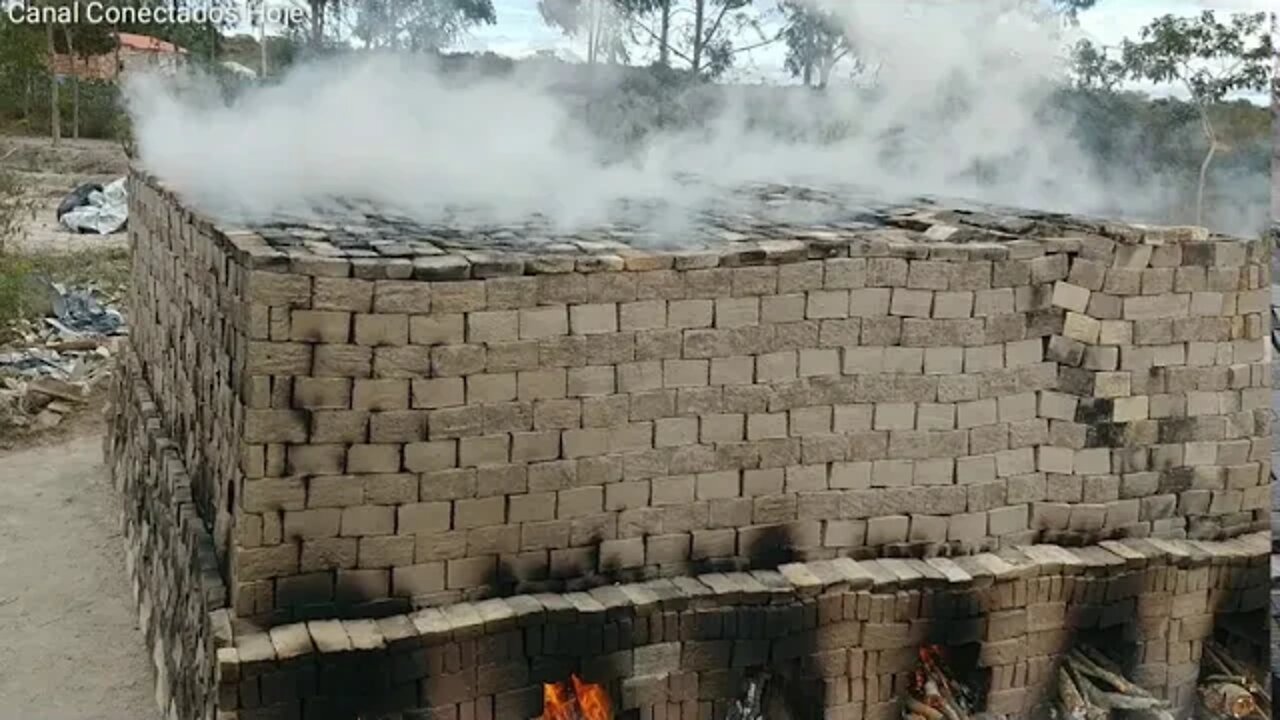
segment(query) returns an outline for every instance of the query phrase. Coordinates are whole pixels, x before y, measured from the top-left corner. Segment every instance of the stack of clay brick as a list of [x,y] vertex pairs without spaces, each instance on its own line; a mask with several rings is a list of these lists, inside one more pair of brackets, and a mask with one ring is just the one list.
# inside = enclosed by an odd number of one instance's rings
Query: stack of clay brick
[[[196,546],[213,548],[226,585],[187,581],[187,592],[150,588],[169,616],[200,617],[227,604],[231,617],[269,625],[316,618],[372,617],[517,593],[582,591],[605,584],[839,558],[958,556],[1040,542],[1074,546],[1122,537],[1223,539],[1268,526],[1270,371],[1264,353],[1269,285],[1266,245],[1184,229],[1137,228],[1070,218],[983,216],[931,207],[885,214],[882,227],[765,225],[694,250],[646,252],[607,232],[501,252],[462,233],[391,223],[370,232],[368,219],[235,230],[216,227],[147,177],[131,179],[131,235],[134,269],[130,343],[115,390],[109,451],[124,501],[136,584],[166,583],[151,567]],[[212,691],[184,676],[175,699]],[[156,474],[160,445],[182,472]]]
[[1269,376],[1264,360],[1269,288],[1263,243],[1198,236],[1179,230],[1080,232],[960,244],[934,240],[955,227],[922,212],[935,231],[855,230],[822,245],[777,242],[754,255],[732,245],[695,252],[483,257],[452,250],[413,258],[348,256],[321,238],[277,248],[257,234],[218,233],[140,181],[134,345],[167,425],[192,472],[201,506],[233,528],[226,564],[234,605],[245,616],[384,601],[442,604],[508,588],[563,589],[605,578],[669,576],[751,560],[783,546],[796,558],[960,553],[1038,538],[1076,544],[1115,535],[1217,537],[1260,527],[1268,518]]
[[1086,639],[1128,669],[1130,678],[1170,701],[1178,716],[1187,716],[1195,697],[1201,648],[1222,621],[1242,612],[1260,623],[1266,603],[1266,532],[1226,542],[1128,540],[1079,550],[1045,546],[954,559],[854,561],[846,558],[780,566],[777,570],[717,574],[594,588],[588,592],[511,596],[371,620],[317,620],[228,635],[218,653],[218,707],[229,717],[353,718],[413,710],[403,717],[541,718],[544,684],[564,681],[572,672],[606,688],[618,718],[725,718],[731,701],[744,696],[746,680],[767,671],[772,689],[781,691],[788,716],[838,720],[894,720],[901,717],[901,696],[913,681],[922,643],[941,645],[949,657],[978,665],[952,668],[955,675],[977,678],[978,707],[999,718],[1045,717],[1045,704],[1057,691],[1056,659]]

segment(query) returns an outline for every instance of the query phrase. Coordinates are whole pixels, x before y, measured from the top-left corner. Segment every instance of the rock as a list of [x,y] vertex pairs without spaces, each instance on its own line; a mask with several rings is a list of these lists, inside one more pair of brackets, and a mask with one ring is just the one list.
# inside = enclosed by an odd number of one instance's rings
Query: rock
[[47,411],[54,412],[64,416],[73,410],[73,405],[64,401],[56,400],[45,407]]
[[56,412],[46,409],[37,414],[34,419],[35,426],[40,429],[47,429],[55,427],[62,421],[63,416]]
[[53,397],[28,387],[25,393],[23,403],[23,409],[28,413],[35,413],[40,411],[51,402],[53,401]]
[[22,417],[21,402],[22,396],[16,392],[8,391],[0,391],[0,426],[8,424],[14,424],[14,419]]
[[74,403],[83,402],[84,390],[83,386],[54,378],[50,377],[41,377],[31,381],[28,386],[28,393],[37,392],[61,400]]

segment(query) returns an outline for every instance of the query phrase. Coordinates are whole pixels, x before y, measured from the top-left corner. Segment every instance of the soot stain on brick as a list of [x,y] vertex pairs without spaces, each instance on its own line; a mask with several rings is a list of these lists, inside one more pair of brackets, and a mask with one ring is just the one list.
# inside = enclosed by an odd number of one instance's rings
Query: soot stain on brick
[[1077,405],[1075,416],[1075,422],[1085,424],[1103,423],[1111,420],[1114,404],[1113,400],[1106,398],[1080,398]]
[[[1124,583],[1137,581],[1115,575],[1124,571],[1117,566],[1105,578],[1086,574],[1074,576],[1074,583],[1101,583],[1101,589],[1094,591],[1094,596],[1100,596],[1103,604],[1099,605],[1097,599],[1085,600],[1085,586],[1076,585],[1070,595],[1065,597],[1065,608],[1059,643],[1049,654],[1061,658],[1082,644],[1088,644],[1118,665],[1127,677],[1131,677],[1134,669],[1141,659],[1139,654],[1136,597],[1129,596],[1122,603],[1116,599],[1118,595],[1130,595],[1124,587]],[[1049,717],[1048,708],[1057,696],[1057,683],[1049,683],[1031,703],[1040,712],[1032,717]],[[1106,603],[1116,603],[1110,610],[1106,610]]]
[[[305,698],[305,716],[334,720],[352,720],[381,717],[388,713],[410,709],[419,705],[415,686],[409,683],[401,687],[394,685],[395,672],[389,652],[384,649],[312,655],[305,662],[287,663],[268,680],[265,675],[262,682],[264,704],[273,690],[284,701],[295,701],[299,697]],[[370,619],[408,612],[410,608],[407,599],[381,597],[358,583],[343,583],[332,570],[333,579],[329,590],[317,582],[313,588],[296,594],[287,620]]]
[[986,623],[986,615],[982,603],[976,593],[963,591],[953,592],[940,591],[930,595],[931,604],[927,627],[923,641],[925,645],[942,646],[949,670],[955,678],[973,691],[977,710],[985,709],[991,682],[990,671],[979,662]]
[[1069,367],[1059,367],[1058,388],[1062,392],[1083,398],[1091,395],[1094,388],[1094,375],[1092,371]]
[[1114,448],[1125,447],[1127,440],[1127,423],[1097,422],[1089,426],[1086,432],[1086,447],[1093,448]]
[[359,581],[359,576],[348,575],[342,570],[314,573],[306,583],[300,583],[289,589],[287,596],[277,595],[276,603],[282,607],[273,617],[274,621],[283,622],[334,619],[374,619],[411,611],[411,604],[408,598],[388,597],[386,589],[379,593]]
[[490,596],[503,597],[515,594],[519,580],[511,564],[506,560],[500,558],[485,575],[482,585],[491,589]]
[[[1210,593],[1210,598],[1216,598],[1207,609],[1213,618],[1213,627],[1209,637],[1218,641],[1221,646],[1223,636],[1233,636],[1239,641],[1229,650],[1235,660],[1241,660],[1261,670],[1274,662],[1280,663],[1280,656],[1272,660],[1271,647],[1271,629],[1273,624],[1270,616],[1273,601],[1269,592],[1269,566],[1259,564],[1240,571],[1240,579],[1246,587],[1253,588],[1263,596],[1256,600],[1256,607],[1247,607],[1255,602],[1239,591]],[[1241,642],[1250,646],[1246,651],[1250,657],[1239,658]],[[1244,600],[1247,609],[1241,610],[1239,606]],[[1253,628],[1263,628],[1262,632],[1255,632]]]
[[1168,444],[1188,442],[1194,440],[1194,436],[1197,425],[1195,418],[1164,418],[1159,425],[1159,443]]
[[785,525],[771,526],[760,533],[747,548],[739,549],[747,562],[748,569],[774,569],[780,565],[786,564],[795,561],[794,539],[790,531]]
[[307,706],[306,717],[311,718],[313,711],[327,720],[360,720],[383,717],[423,705],[431,706],[430,698],[419,698],[414,683],[394,684],[395,676],[390,654],[385,651],[357,651],[332,655],[321,659],[315,670],[316,691],[308,696],[316,698],[315,703]]
[[1164,494],[1181,493],[1191,489],[1194,481],[1195,468],[1187,467],[1174,467],[1161,471],[1159,478],[1159,491]]

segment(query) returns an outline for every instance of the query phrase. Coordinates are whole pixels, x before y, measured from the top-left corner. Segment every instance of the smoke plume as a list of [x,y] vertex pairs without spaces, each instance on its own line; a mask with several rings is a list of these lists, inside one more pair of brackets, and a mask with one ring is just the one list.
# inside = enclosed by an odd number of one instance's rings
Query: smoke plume
[[[199,77],[135,76],[125,88],[142,164],[195,205],[223,219],[251,222],[307,213],[337,197],[366,200],[425,222],[439,221],[448,206],[472,207],[498,222],[537,212],[570,230],[606,220],[619,200],[658,201],[674,221],[721,194],[711,187],[758,181],[855,186],[887,199],[926,193],[1028,207],[1166,222],[1187,221],[1187,215],[1170,212],[1187,193],[1186,180],[1150,172],[1119,153],[1104,163],[1084,150],[1070,118],[1055,115],[1047,101],[1065,76],[1065,40],[1057,23],[1027,10],[1027,2],[843,2],[823,0],[843,21],[852,45],[875,72],[873,90],[727,87],[692,90],[671,99],[674,107],[660,110],[619,100],[626,74],[600,68],[569,83],[562,69],[522,66],[503,78],[444,72],[423,57],[364,55],[306,63],[273,84],[250,89],[228,102]],[[1221,231],[1256,234],[1266,214],[1267,177],[1215,177],[1215,197],[1262,198],[1221,203],[1209,221]],[[654,132],[649,121],[658,115],[703,112],[701,122]],[[563,86],[581,86],[587,76],[589,103]],[[693,185],[679,179],[692,173],[711,182]],[[1121,138],[1119,148],[1140,141]]]

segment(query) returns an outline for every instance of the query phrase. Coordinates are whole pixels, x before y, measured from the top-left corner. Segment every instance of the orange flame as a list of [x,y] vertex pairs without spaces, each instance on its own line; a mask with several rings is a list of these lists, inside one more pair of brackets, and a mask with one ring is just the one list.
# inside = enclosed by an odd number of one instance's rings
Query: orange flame
[[602,685],[585,682],[574,673],[568,683],[562,682],[544,684],[544,708],[541,720],[613,720],[607,693]]
[[931,645],[927,644],[921,646],[918,651],[919,664],[913,674],[912,692],[927,705],[936,709],[940,709],[946,704],[941,694],[947,692],[949,688],[930,687],[931,682],[936,683],[939,678],[945,679],[946,675],[942,672],[942,668],[946,666],[946,654],[944,648],[940,645]]

